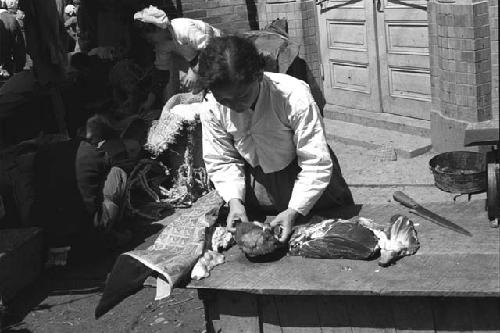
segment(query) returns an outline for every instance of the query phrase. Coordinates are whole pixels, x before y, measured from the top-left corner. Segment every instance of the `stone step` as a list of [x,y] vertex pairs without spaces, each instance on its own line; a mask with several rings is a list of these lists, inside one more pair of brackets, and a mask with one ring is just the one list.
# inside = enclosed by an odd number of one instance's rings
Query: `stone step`
[[358,124],[325,118],[324,120],[326,131],[327,139],[346,144],[359,146],[370,149],[376,149],[389,146],[395,150],[397,157],[404,158],[411,158],[426,153],[432,148],[430,138],[423,137],[375,127],[368,127]]
[[335,106],[327,104],[324,108],[324,117],[330,119],[359,124],[364,126],[381,128],[419,136],[429,138],[430,136],[430,121],[401,116],[385,113],[378,113]]

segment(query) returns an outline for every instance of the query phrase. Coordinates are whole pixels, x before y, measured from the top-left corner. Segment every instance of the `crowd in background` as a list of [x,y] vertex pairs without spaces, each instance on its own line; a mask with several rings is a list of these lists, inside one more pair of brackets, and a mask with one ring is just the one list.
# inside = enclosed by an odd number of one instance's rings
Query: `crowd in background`
[[[201,21],[179,18],[157,7],[136,3],[67,0],[51,2],[21,1],[22,13],[16,0],[8,0],[0,17],[9,23],[9,39],[3,32],[0,36],[1,45],[2,67],[5,77],[4,91],[20,89],[11,86],[33,82],[31,91],[22,94],[26,102],[20,101],[16,114],[28,112],[17,135],[30,128],[28,122],[36,122],[36,107],[28,101],[39,99],[48,107],[41,111],[45,116],[52,114],[59,95],[63,106],[67,138],[50,144],[41,144],[35,139],[26,157],[26,169],[32,170],[32,183],[25,188],[33,192],[31,205],[22,205],[20,221],[9,221],[10,226],[35,224],[44,228],[49,248],[57,248],[57,252],[68,252],[69,246],[84,233],[91,233],[91,239],[95,239],[95,232],[103,234],[108,244],[122,243],[130,239],[129,231],[116,223],[122,219],[125,185],[131,172],[139,161],[148,155],[143,149],[149,124],[160,117],[163,106],[168,99],[178,93],[193,90],[196,79],[198,53],[212,37],[220,35],[220,31]],[[5,184],[17,182],[21,177],[8,177],[9,173],[14,175],[18,157],[0,181],[0,196],[9,197]],[[55,128],[38,123],[39,130],[51,132]],[[34,65],[25,66],[31,55]],[[26,133],[26,137],[33,138],[35,133]]]

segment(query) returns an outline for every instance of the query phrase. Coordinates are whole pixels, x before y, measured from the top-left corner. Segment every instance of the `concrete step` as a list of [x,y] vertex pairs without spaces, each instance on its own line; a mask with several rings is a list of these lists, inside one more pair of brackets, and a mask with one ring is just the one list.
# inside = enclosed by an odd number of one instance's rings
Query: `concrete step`
[[327,138],[335,142],[340,142],[346,144],[359,146],[370,149],[377,149],[390,145],[395,151],[398,158],[411,158],[426,153],[432,148],[430,138],[426,138],[419,136],[403,133],[396,131],[372,127],[368,127],[358,124],[325,118],[324,121],[326,130]]
[[377,113],[366,111],[346,108],[327,104],[324,108],[324,117],[330,119],[359,124],[364,126],[381,128],[419,136],[429,138],[430,136],[430,121],[417,119],[401,116],[385,113]]

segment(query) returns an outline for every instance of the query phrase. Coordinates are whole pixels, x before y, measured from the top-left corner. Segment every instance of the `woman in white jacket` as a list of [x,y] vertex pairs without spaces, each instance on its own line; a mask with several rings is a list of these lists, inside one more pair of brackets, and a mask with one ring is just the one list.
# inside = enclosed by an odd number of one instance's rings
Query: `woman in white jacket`
[[239,37],[231,36],[213,39],[200,54],[199,75],[199,86],[205,90],[205,108],[201,117],[203,128],[203,154],[208,174],[216,189],[230,207],[227,224],[231,230],[235,220],[248,221],[246,210],[249,206],[277,215],[270,225],[282,225],[281,241],[286,241],[298,216],[308,214],[311,210],[353,205],[352,195],[343,178],[337,159],[327,143],[322,119],[318,108],[311,95],[309,86],[302,81],[285,74],[263,72],[264,63],[252,42]]

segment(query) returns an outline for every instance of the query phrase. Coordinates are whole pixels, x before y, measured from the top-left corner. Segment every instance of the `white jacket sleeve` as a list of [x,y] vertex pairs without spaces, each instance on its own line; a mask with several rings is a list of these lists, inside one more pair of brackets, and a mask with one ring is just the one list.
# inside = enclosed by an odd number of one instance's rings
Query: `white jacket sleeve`
[[234,147],[232,135],[228,134],[222,125],[220,120],[215,117],[213,111],[207,109],[201,114],[202,126],[203,148],[203,156],[207,172],[217,191],[226,202],[235,198],[245,201],[245,193],[244,160]]
[[297,211],[303,215],[307,215],[313,207],[329,184],[333,166],[329,151],[322,120],[319,110],[310,93],[308,88],[304,87],[304,91],[293,92],[289,99],[291,110],[289,118],[290,123],[294,131],[294,141],[296,148],[299,168],[301,168],[294,186],[288,207]]

